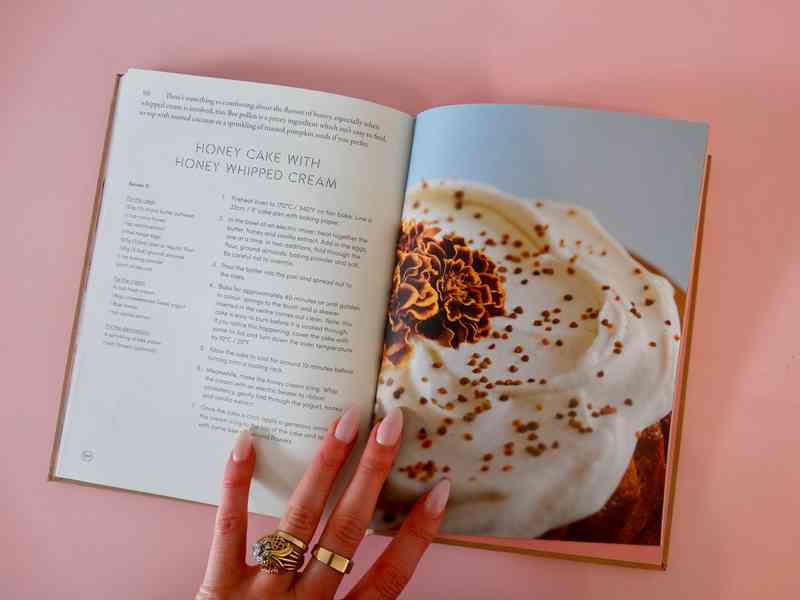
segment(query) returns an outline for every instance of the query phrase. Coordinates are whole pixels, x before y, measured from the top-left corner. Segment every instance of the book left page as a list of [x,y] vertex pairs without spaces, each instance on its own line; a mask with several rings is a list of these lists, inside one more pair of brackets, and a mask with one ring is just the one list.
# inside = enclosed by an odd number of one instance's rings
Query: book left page
[[121,79],[91,264],[77,329],[77,338],[53,476],[215,504],[221,471],[235,434],[245,426],[253,430],[259,457],[250,505],[252,512],[279,514],[331,421],[353,402],[360,403],[365,426],[371,416],[389,287],[414,121],[409,115],[368,102],[300,89],[131,69]]

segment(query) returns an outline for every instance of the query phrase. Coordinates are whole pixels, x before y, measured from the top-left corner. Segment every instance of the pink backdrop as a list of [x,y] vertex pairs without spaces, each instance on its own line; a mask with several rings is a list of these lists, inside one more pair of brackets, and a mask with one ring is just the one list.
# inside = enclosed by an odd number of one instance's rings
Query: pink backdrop
[[[800,45],[798,8],[756,8],[759,3],[698,1],[661,3],[605,2],[602,10],[557,0],[511,4],[472,2],[335,3],[261,3],[234,8],[223,2],[137,2],[81,2],[38,8],[31,2],[0,7],[0,161],[3,177],[0,228],[0,372],[3,386],[0,485],[0,595],[9,598],[190,598],[203,570],[213,512],[210,507],[46,482],[50,446],[89,218],[112,73],[136,66],[304,86],[367,98],[411,112],[436,104],[479,101],[559,103],[634,111],[710,122],[714,158],[670,564],[667,574],[447,547],[431,548],[408,591],[408,597],[616,598],[623,589],[630,598],[787,598],[797,593],[798,476],[800,329],[800,199],[796,149],[800,134]],[[356,556],[356,577],[384,545],[384,540],[370,538]],[[253,518],[252,534],[271,528],[269,519]]]

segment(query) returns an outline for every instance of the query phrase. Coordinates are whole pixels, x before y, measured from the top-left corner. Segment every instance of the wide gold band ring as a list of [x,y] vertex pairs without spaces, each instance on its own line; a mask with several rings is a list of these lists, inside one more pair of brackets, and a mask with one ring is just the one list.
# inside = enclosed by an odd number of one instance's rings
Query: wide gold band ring
[[273,574],[296,572],[302,565],[304,555],[308,547],[306,543],[286,532],[278,530],[261,538],[253,545],[252,555],[263,571]]
[[329,567],[343,574],[347,574],[352,570],[353,564],[352,560],[344,557],[332,551],[322,547],[320,545],[316,545],[312,553],[313,557]]

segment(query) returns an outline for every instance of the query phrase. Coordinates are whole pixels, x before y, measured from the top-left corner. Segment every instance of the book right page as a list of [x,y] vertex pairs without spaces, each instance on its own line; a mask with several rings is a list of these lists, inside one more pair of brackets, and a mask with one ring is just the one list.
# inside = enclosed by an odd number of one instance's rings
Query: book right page
[[406,409],[405,441],[381,500],[378,529],[395,528],[415,498],[444,476],[452,481],[451,499],[442,526],[446,541],[643,565],[663,566],[668,492],[683,358],[689,333],[686,323],[708,131],[705,124],[581,109],[512,105],[460,105],[433,109],[418,115],[389,309],[376,407],[378,418],[395,405]]

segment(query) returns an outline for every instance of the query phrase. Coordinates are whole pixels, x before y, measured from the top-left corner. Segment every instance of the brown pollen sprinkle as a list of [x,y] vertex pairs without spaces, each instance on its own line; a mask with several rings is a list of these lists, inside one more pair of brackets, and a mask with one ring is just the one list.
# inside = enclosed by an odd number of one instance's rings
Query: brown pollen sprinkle
[[670,326],[671,326],[671,321],[669,320],[665,320],[665,325]]
[[575,273],[575,269],[571,267],[567,267],[567,273],[570,275],[574,275]]
[[499,400],[502,401],[508,401],[509,397],[507,394],[503,394],[499,396]]
[[555,345],[559,347],[563,346],[563,341],[561,339],[557,339],[559,340],[556,340]]
[[446,388],[442,387],[441,387],[437,389],[437,393],[438,393],[442,395],[446,395],[448,392]]
[[600,378],[604,377],[604,370],[603,372],[602,370],[597,372],[597,377]]
[[443,364],[440,362],[435,362],[432,364],[432,368],[437,369],[442,368]]
[[610,286],[608,285],[602,285],[601,288],[602,291],[606,291],[610,290]]
[[518,353],[518,354],[523,352],[523,350],[522,346],[516,346],[513,351],[515,352],[513,353]]
[[680,336],[678,335],[674,335],[673,337],[675,341],[679,341],[680,340]]
[[534,320],[533,323],[534,326],[541,326],[543,324],[541,320]]
[[406,390],[402,387],[399,387],[393,391],[393,396],[395,399],[399,399],[403,394]]
[[568,406],[570,408],[575,408],[579,405],[579,401],[575,398],[571,398],[569,401]]
[[561,413],[556,413],[555,416],[556,419],[563,419],[564,417],[565,416]]
[[481,469],[479,469],[483,472],[485,472],[489,471],[489,465],[482,465]]
[[462,385],[468,385],[470,381],[469,378],[465,377],[461,377],[463,378],[460,378],[459,383]]
[[444,465],[441,472],[446,473],[450,471],[450,466],[448,465]]
[[524,355],[521,357],[521,361],[523,362],[527,362],[529,361],[529,357],[528,355]]
[[646,298],[644,302],[645,306],[650,306],[654,304],[655,302],[655,300],[650,298]]
[[621,348],[617,348],[619,347],[613,349],[613,353],[618,355],[622,353],[622,352]]
[[570,323],[569,327],[572,328],[576,328],[578,327],[578,323],[573,321],[573,322]]
[[503,464],[502,471],[507,472],[512,470],[513,469],[512,465],[508,464],[504,465]]
[[426,397],[420,397],[419,399],[419,403],[420,405],[424,405],[427,404],[428,401]]
[[479,213],[476,213],[472,216],[476,219],[480,219],[482,217],[481,213],[477,212]]
[[513,372],[517,372],[518,368],[516,365],[512,365],[509,367],[509,371],[513,373]]
[[632,406],[633,404],[633,400],[629,398],[628,398],[624,400],[624,404],[627,406]]
[[522,279],[520,283],[523,285],[526,285],[528,283],[528,279]]
[[493,343],[488,346],[489,351],[495,349],[496,345],[497,344]]
[[443,425],[437,428],[437,434],[441,436],[445,435],[447,432],[447,428]]
[[509,333],[513,331],[513,326],[509,324],[508,326],[507,324],[505,328],[504,328],[506,332],[510,332]]
[[429,380],[427,376],[423,376],[422,375],[421,380],[423,383],[427,383]]
[[421,442],[422,447],[426,449],[431,447],[432,446],[432,442],[430,439],[426,439]]
[[544,385],[547,384],[547,380],[543,378],[544,379],[540,379],[539,382],[540,385]]
[[571,301],[573,300],[573,296],[571,294],[567,294],[562,298],[566,301]]
[[467,397],[462,394],[459,394],[457,397],[457,401],[461,403],[465,403],[468,401]]
[[633,273],[638,275],[642,273],[642,270],[638,267],[633,270]]
[[651,341],[649,344],[650,347],[656,347],[657,345],[658,344],[654,341]]
[[518,306],[513,309],[513,311],[514,313],[521,314],[525,311],[524,310],[522,306]]
[[495,456],[491,453],[487,453],[483,455],[482,460],[485,461],[491,461],[494,457]]

